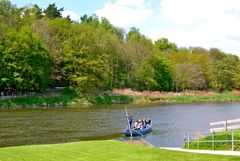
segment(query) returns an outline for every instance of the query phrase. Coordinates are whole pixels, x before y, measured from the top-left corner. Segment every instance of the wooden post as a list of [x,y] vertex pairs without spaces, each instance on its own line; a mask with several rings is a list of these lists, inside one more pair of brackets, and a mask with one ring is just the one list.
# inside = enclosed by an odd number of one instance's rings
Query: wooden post
[[225,129],[226,132],[227,130],[227,120],[225,120],[225,125],[224,123]]
[[234,128],[232,131],[232,151],[236,150],[235,149],[234,144]]

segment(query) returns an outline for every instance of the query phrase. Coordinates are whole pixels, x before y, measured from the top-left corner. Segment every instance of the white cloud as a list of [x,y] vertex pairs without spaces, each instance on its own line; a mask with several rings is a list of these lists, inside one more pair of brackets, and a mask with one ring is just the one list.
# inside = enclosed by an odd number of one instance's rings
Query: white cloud
[[230,13],[235,11],[239,11],[240,1],[238,0],[162,0],[161,2],[160,13],[163,19],[176,24],[189,24],[203,21],[211,19],[220,16],[218,15]]
[[75,13],[72,11],[63,11],[62,14],[63,17],[67,17],[69,15],[72,20],[79,21],[80,20],[80,16]]
[[166,37],[171,41],[176,43],[180,47],[196,46],[200,46],[206,48],[216,47],[222,49],[223,51],[232,53],[240,56],[240,7],[240,0],[162,0],[159,14],[160,20],[168,24],[166,28],[158,28],[154,27],[145,32],[148,36],[155,40],[162,37]]
[[112,23],[117,26],[127,28],[133,26],[137,26],[143,23],[152,15],[153,11],[149,8],[147,2],[146,4],[144,0],[130,0],[132,1],[126,0],[117,0],[117,1],[113,3],[109,1],[106,4],[105,2],[104,8],[95,11],[95,14],[100,17],[105,17],[109,19],[111,23]]
[[200,46],[208,49],[212,47],[218,48],[226,52],[236,54],[240,56],[240,0],[159,0],[158,3],[151,6],[146,2],[151,2],[146,0],[115,0],[114,2],[109,0],[102,9],[95,11],[95,14],[99,16],[108,18],[112,24],[127,29],[132,26],[139,28],[146,35],[154,40],[164,37],[168,38],[171,42],[175,42],[179,47]]

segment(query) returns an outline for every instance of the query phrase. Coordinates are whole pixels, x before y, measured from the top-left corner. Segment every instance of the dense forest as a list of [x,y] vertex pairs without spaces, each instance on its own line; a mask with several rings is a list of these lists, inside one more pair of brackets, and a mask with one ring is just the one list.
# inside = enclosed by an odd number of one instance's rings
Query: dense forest
[[154,42],[140,32],[137,28],[133,27],[126,33],[123,29],[112,25],[107,18],[99,18],[95,15],[90,16],[86,15],[82,16],[78,22],[71,20],[69,16],[64,19],[61,14],[64,8],[59,8],[54,4],[50,4],[47,8],[43,9],[35,5],[19,8],[7,0],[0,0],[0,91],[42,91],[48,88],[58,86],[66,86],[81,92],[95,92],[109,90],[117,88],[131,88],[137,90],[178,91],[189,89],[198,90],[206,90],[211,89],[219,91],[236,89],[240,89],[240,62],[238,57],[215,48],[208,50],[200,47],[178,48],[176,44],[170,42],[165,38],[160,38]]

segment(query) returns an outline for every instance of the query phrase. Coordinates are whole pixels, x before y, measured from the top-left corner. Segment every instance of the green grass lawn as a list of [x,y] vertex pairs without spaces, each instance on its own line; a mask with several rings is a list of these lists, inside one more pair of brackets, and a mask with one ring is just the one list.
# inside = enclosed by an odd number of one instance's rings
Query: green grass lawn
[[112,140],[107,141],[93,141],[70,143],[61,144],[43,145],[35,145],[14,147],[0,148],[0,161],[239,161],[240,157],[232,156],[225,156],[215,155],[201,154],[182,152],[164,150],[159,148],[154,147],[149,147],[141,145],[136,145],[118,141]]

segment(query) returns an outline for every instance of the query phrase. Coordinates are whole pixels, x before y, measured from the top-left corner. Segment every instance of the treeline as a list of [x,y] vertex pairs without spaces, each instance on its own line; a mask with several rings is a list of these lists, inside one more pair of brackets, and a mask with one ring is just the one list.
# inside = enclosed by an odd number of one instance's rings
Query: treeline
[[200,90],[213,89],[219,91],[236,89],[240,89],[240,62],[237,56],[225,53],[215,48],[208,50],[200,47],[178,48],[176,44],[170,42],[165,38],[161,38],[154,42],[147,37],[141,34],[139,30],[133,27],[127,34],[123,29],[114,26],[105,18],[99,18],[95,15],[90,16],[84,15],[79,22],[73,21],[69,17],[63,18],[61,13],[64,8],[58,8],[54,4],[50,4],[46,9],[42,9],[35,5],[18,8],[7,0],[0,0],[0,91],[39,91],[56,86],[67,86],[81,92],[95,92],[101,90],[110,90],[116,88],[131,88],[139,90],[178,91],[189,89]]

